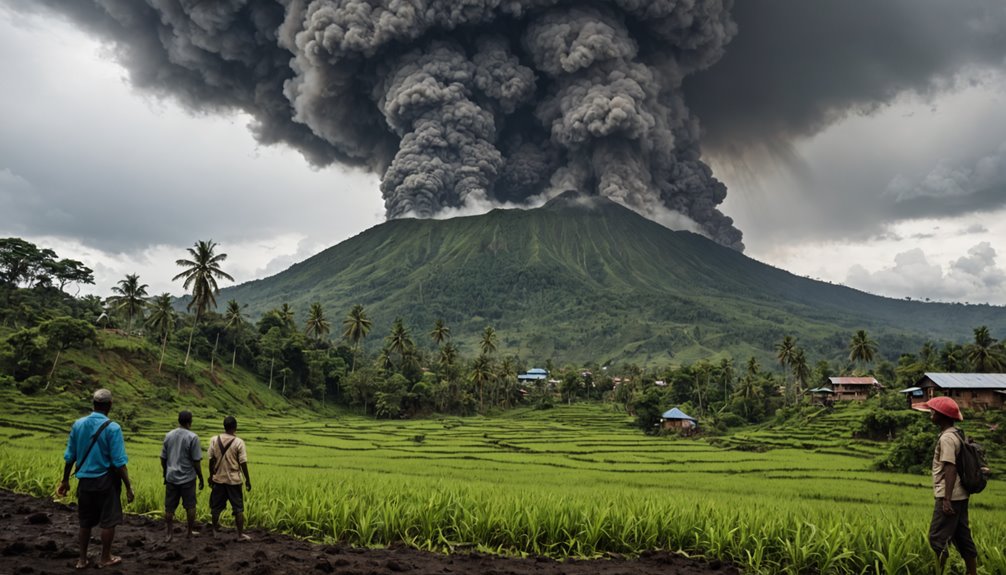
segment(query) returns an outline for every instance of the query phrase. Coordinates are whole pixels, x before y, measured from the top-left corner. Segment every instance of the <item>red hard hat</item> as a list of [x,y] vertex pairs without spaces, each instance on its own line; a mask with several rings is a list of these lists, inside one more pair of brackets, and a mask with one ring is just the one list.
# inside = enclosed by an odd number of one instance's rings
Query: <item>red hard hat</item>
[[962,421],[963,419],[959,406],[952,398],[941,396],[935,397],[924,403],[920,404],[916,404],[911,407],[923,411],[935,411],[957,421]]

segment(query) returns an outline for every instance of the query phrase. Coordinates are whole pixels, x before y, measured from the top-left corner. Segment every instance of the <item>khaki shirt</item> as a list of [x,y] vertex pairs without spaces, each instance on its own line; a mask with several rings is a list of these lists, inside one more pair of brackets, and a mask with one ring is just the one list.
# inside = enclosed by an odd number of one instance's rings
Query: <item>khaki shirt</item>
[[[940,499],[944,498],[945,494],[944,467],[946,463],[957,465],[957,457],[962,446],[960,438],[955,431],[956,427],[950,427],[941,433],[936,444],[932,466],[934,494],[935,498]],[[962,487],[959,475],[951,496],[952,501],[966,500],[969,496],[967,491]]]
[[[240,464],[247,463],[247,457],[245,445],[242,439],[226,433],[211,438],[208,454],[208,459],[217,459],[217,466],[210,479],[215,483],[231,485],[242,485],[242,474]],[[221,461],[220,453],[225,445],[229,446]]]

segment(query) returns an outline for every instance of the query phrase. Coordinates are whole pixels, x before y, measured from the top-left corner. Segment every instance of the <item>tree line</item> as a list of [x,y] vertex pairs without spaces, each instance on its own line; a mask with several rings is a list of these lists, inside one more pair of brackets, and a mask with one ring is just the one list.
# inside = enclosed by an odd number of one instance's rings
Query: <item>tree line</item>
[[[738,366],[733,359],[703,360],[687,365],[643,369],[635,364],[560,366],[545,362],[550,377],[536,383],[521,383],[516,377],[533,366],[516,356],[497,353],[498,334],[492,326],[485,326],[474,353],[466,356],[453,341],[451,328],[441,319],[419,331],[397,318],[369,353],[367,343],[374,340],[374,326],[364,305],[352,305],[339,320],[316,301],[301,319],[286,302],[252,321],[239,301],[229,300],[218,310],[219,281],[234,279],[223,269],[227,256],[214,241],[197,241],[176,263],[181,270],[174,278],[189,295],[184,312],[177,310],[178,300],[168,293],[151,295],[139,276],[131,273],[116,283],[108,297],[70,295],[65,290],[73,284],[93,284],[93,272],[80,262],[59,259],[55,253],[16,238],[0,239],[0,288],[4,305],[0,317],[0,375],[29,393],[51,388],[62,353],[70,347],[94,344],[98,331],[112,329],[157,349],[157,372],[167,369],[193,380],[202,376],[190,367],[192,356],[208,362],[210,379],[217,370],[242,368],[254,372],[266,385],[293,400],[343,405],[379,417],[394,418],[432,412],[471,414],[528,405],[546,409],[558,402],[607,399],[635,416],[640,427],[650,431],[662,412],[675,404],[703,419],[728,425],[762,421],[782,408],[805,403],[807,388],[826,385],[831,375],[873,373],[884,385],[907,387],[926,371],[1002,371],[1006,365],[1006,349],[983,327],[975,328],[973,343],[926,343],[918,353],[903,353],[896,364],[884,360],[874,365],[878,346],[863,329],[851,336],[847,363],[811,358],[791,335],[775,344],[778,369],[763,367],[753,356]],[[186,352],[180,365],[164,366],[168,349]]]

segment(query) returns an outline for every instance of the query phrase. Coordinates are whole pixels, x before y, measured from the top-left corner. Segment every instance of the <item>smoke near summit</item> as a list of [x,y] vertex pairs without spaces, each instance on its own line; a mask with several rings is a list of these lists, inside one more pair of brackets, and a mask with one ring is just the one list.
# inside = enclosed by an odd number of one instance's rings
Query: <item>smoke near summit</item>
[[670,208],[694,220],[701,231],[723,245],[742,250],[741,233],[718,208],[727,192],[700,157],[698,122],[687,107],[681,87],[686,76],[715,64],[737,30],[730,16],[733,0],[601,0],[572,3],[555,0],[96,0],[76,2],[7,0],[27,11],[43,4],[111,42],[135,87],[175,98],[196,111],[240,109],[254,117],[252,129],[259,142],[291,145],[317,166],[340,163],[379,172],[387,217],[428,216],[472,201],[522,202],[552,190],[575,189],[602,194],[646,214]]

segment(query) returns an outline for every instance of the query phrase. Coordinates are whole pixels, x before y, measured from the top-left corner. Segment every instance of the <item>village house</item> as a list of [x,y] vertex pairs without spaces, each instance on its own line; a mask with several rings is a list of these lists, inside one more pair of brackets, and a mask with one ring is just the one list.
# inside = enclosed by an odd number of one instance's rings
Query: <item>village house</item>
[[915,387],[921,389],[922,395],[911,398],[913,402],[921,403],[937,396],[945,396],[953,398],[961,407],[980,410],[991,409],[1003,409],[1006,404],[1006,374],[956,373],[927,373],[915,383]]
[[833,398],[837,401],[863,401],[867,399],[871,391],[882,389],[879,383],[874,377],[829,377],[830,388],[833,392]]
[[689,416],[676,407],[663,413],[660,424],[662,430],[679,430],[687,433],[697,427],[698,420]]

